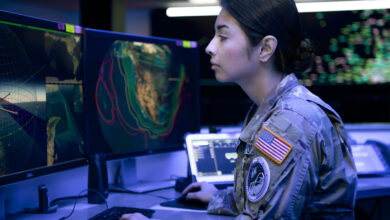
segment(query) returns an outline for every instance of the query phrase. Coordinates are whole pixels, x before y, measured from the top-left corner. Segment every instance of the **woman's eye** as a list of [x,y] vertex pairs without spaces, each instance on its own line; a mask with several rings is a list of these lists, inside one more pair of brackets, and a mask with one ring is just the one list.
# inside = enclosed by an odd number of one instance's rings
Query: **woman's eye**
[[223,41],[227,39],[227,37],[222,35],[219,35],[220,41]]

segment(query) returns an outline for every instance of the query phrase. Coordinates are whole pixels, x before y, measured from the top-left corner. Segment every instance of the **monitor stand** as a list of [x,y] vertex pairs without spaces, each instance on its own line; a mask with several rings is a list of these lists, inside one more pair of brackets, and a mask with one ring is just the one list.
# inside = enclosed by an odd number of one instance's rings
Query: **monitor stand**
[[133,158],[129,158],[120,162],[116,171],[115,179],[114,184],[110,185],[110,190],[124,191],[128,192],[141,193],[158,190],[168,188],[175,187],[175,180],[161,181],[138,181],[137,176],[136,162],[138,162]]
[[52,213],[57,211],[58,205],[50,206],[48,199],[47,190],[47,189],[46,185],[41,185],[38,187],[39,201],[39,206],[36,208],[25,208],[24,211],[26,213]]

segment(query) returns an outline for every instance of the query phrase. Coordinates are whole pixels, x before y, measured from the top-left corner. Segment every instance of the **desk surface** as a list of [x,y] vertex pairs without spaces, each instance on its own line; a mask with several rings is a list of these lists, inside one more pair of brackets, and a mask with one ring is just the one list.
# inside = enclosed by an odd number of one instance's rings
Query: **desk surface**
[[[156,210],[153,216],[153,219],[186,219],[190,220],[195,219],[232,219],[232,217],[226,216],[210,215],[205,212],[193,210],[176,209],[172,209],[159,206],[159,203],[176,198],[181,195],[172,188],[169,189],[162,190],[141,194],[115,193],[110,193],[107,202],[109,207],[118,206],[127,206],[139,208],[150,208]],[[370,199],[380,197],[390,197],[390,176],[386,176],[384,177],[373,177],[359,178],[358,185],[357,199]],[[59,203],[60,207],[55,213],[49,214],[17,214],[7,217],[7,219],[25,219],[32,220],[37,219],[41,220],[58,219],[69,214],[72,211],[74,200],[70,200]],[[102,204],[98,205],[94,204],[88,204],[86,198],[78,200],[73,215],[68,219],[87,219],[97,214],[106,209],[106,205]]]
[[385,176],[381,177],[360,177],[358,180],[357,199],[370,199],[380,197],[390,197],[390,176]]
[[[172,188],[163,190],[140,194],[118,193],[110,193],[107,199],[108,207],[119,206],[126,206],[138,208],[146,208],[153,209],[156,211],[153,215],[153,219],[184,219],[188,220],[197,219],[195,220],[204,219],[211,219],[215,220],[224,219],[232,219],[232,217],[226,216],[210,215],[203,211],[168,208],[159,206],[160,203],[176,198],[181,195]],[[73,208],[74,200],[69,200],[58,204],[60,205],[59,209],[54,213],[48,214],[16,214],[11,216],[7,216],[7,219],[30,220],[47,220],[58,219],[71,213]],[[107,205],[103,204],[88,204],[86,197],[78,200],[73,215],[68,219],[72,220],[87,219],[105,210]]]

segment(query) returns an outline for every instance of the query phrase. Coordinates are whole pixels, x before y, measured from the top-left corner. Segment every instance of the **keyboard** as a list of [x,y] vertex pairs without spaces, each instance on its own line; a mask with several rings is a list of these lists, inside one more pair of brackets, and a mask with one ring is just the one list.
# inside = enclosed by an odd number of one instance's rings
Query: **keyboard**
[[150,219],[155,211],[150,209],[146,209],[130,207],[112,207],[88,219],[89,220],[119,220],[122,215],[126,213],[133,213],[137,212],[142,214],[148,217]]

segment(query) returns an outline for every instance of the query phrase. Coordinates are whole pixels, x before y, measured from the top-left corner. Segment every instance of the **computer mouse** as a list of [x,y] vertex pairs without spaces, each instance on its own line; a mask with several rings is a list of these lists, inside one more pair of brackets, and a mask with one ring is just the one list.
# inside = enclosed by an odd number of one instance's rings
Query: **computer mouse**
[[200,188],[193,188],[188,192],[186,193],[181,195],[181,196],[177,198],[177,202],[181,204],[185,204],[185,205],[201,207],[206,208],[208,204],[197,199],[187,199],[187,195],[188,193],[200,191]]

